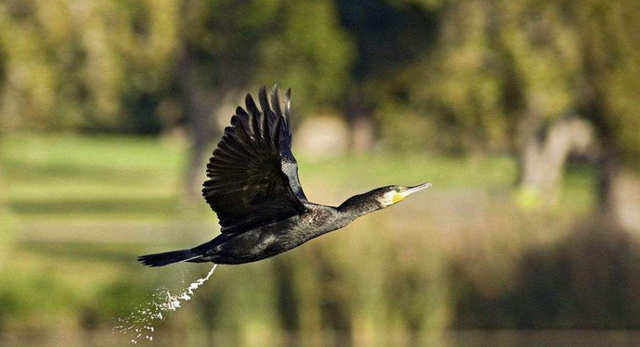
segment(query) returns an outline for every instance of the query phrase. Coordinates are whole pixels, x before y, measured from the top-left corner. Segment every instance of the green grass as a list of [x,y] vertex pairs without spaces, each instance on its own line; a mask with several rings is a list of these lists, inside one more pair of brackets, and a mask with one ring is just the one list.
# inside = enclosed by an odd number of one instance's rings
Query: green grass
[[105,137],[87,137],[72,135],[30,136],[9,136],[2,141],[1,166],[11,210],[23,221],[60,219],[64,220],[79,219],[118,220],[127,219],[162,220],[175,217],[178,213],[178,198],[179,178],[185,146],[180,143],[163,142],[153,138]]
[[[156,138],[113,136],[83,136],[70,134],[44,135],[7,135],[0,144],[0,168],[10,208],[21,222],[70,221],[139,221],[158,222],[181,218],[180,201],[182,184],[180,179],[188,146],[178,141],[166,141]],[[299,158],[301,180],[309,197],[336,203],[350,195],[383,185],[394,184],[410,185],[428,181],[433,183],[435,191],[457,190],[467,187],[507,188],[512,186],[517,173],[515,160],[508,157],[491,157],[479,160],[471,160],[460,157],[433,156],[389,153],[377,153],[369,155],[339,158],[317,162]],[[565,192],[562,199],[582,211],[593,203],[593,176],[589,170],[572,167],[565,180]],[[201,211],[204,220],[212,218],[203,201]]]
[[449,157],[391,153],[379,153],[338,159],[317,163],[301,160],[300,169],[302,173],[315,177],[320,173],[326,177],[331,177],[336,184],[349,185],[354,184],[371,187],[388,184],[399,184],[412,185],[428,181],[433,182],[434,187],[445,188],[472,186],[501,185],[509,185],[513,182],[516,172],[515,162],[509,158],[503,157],[493,157],[474,161],[459,157]]

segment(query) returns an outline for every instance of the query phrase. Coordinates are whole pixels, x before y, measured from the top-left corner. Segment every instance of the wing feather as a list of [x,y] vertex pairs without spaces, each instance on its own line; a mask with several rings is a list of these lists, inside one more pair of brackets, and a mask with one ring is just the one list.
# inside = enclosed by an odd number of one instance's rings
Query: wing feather
[[301,189],[297,175],[297,166],[291,152],[291,138],[290,123],[287,117],[290,113],[289,91],[285,103],[285,111],[283,115],[276,86],[271,93],[271,106],[264,86],[257,95],[261,111],[250,94],[245,97],[245,108],[238,107],[229,127],[225,128],[224,136],[215,150],[207,166],[207,175],[209,179],[204,183],[203,196],[218,216],[223,233],[235,233],[288,218],[307,211],[303,203],[306,199]]

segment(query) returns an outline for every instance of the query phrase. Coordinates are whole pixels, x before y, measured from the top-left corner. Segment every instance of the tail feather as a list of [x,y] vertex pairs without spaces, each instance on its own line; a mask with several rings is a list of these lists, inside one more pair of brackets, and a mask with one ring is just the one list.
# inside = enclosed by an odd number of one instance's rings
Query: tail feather
[[192,250],[180,250],[178,251],[173,251],[161,253],[152,254],[140,256],[136,259],[144,265],[152,267],[159,267],[164,266],[175,263],[187,261],[192,261],[202,256],[199,252],[195,252]]

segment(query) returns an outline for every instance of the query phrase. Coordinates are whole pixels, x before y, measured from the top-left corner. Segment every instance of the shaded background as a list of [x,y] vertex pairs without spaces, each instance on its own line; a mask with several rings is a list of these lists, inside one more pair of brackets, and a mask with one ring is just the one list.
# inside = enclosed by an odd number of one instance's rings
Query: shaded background
[[195,245],[215,236],[218,224],[199,194],[206,160],[244,94],[275,83],[293,89],[294,151],[300,163],[300,178],[311,201],[335,205],[352,195],[381,185],[432,182],[434,187],[392,208],[358,220],[353,225],[265,262],[219,269],[195,297],[161,326],[157,345],[290,345],[577,346],[639,345],[640,338],[640,256],[640,3],[636,0],[359,0],[322,0],[287,2],[279,0],[0,0],[0,343],[4,346],[126,346],[126,339],[110,333],[115,321],[147,301],[158,287],[180,288],[207,272],[209,266],[185,264],[159,269],[144,268],[135,262],[135,255]]

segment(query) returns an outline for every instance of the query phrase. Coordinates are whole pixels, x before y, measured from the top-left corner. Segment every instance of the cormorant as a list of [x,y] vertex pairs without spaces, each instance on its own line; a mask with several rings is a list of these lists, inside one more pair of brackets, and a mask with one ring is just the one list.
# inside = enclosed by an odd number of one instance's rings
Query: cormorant
[[337,207],[316,204],[308,201],[299,182],[297,163],[291,151],[290,88],[286,94],[283,111],[276,86],[273,87],[270,104],[265,87],[261,88],[259,94],[260,111],[250,93],[246,97],[246,110],[239,106],[207,166],[207,179],[202,190],[204,198],[219,218],[222,233],[210,241],[191,249],[139,256],[138,261],[147,266],[157,267],[179,262],[212,262],[218,264],[241,264],[265,259],[292,249],[312,239],[345,226],[364,215],[393,205],[414,193],[432,185],[426,183],[412,187],[392,185],[375,189],[363,194],[353,196]]

